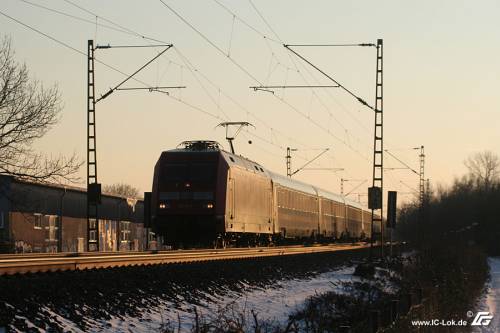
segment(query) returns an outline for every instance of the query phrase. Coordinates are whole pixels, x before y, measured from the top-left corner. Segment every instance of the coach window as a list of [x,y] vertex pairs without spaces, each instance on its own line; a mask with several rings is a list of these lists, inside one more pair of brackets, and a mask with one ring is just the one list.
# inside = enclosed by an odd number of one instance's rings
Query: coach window
[[0,229],[3,229],[5,227],[4,216],[4,212],[0,212]]
[[42,229],[43,217],[43,215],[41,214],[35,213],[34,216],[34,229]]

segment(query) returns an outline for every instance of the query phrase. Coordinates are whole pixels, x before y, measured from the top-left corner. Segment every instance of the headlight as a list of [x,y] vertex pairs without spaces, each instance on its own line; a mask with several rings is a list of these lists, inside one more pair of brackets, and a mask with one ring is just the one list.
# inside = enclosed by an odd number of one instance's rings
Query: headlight
[[209,209],[211,209],[215,206],[211,203],[210,203],[205,206]]
[[160,203],[159,206],[160,209],[165,209],[166,208],[166,204],[164,203]]

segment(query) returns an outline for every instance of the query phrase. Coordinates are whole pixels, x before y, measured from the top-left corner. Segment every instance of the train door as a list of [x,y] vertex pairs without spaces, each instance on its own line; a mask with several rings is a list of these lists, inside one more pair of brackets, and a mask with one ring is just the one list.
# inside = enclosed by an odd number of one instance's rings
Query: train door
[[350,231],[349,229],[349,217],[350,219],[349,213],[348,206],[346,203],[344,206],[344,216],[345,230],[346,234],[350,236],[351,229]]
[[269,178],[267,183],[269,187],[268,188],[267,192],[269,205],[269,216],[268,214],[269,221],[268,226],[269,230],[268,230],[272,235],[274,232],[274,219],[273,215],[274,211],[273,207],[274,207],[273,203],[274,203],[273,187],[273,183]]
[[318,217],[317,232],[318,236],[326,237],[326,222],[323,216],[323,213],[322,200],[320,197],[316,197],[316,199],[318,203]]
[[235,216],[235,179],[233,178],[229,178],[228,187],[229,187],[228,194],[228,214],[231,221],[234,220]]
[[278,213],[278,206],[277,187],[272,180],[271,183],[272,198],[271,207],[271,214],[272,222],[273,230],[272,228],[273,234],[279,232]]

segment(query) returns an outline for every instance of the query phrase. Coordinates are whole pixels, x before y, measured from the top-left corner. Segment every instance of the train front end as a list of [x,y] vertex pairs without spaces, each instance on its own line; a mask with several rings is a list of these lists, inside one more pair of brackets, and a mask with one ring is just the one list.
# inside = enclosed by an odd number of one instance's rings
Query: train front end
[[218,178],[225,182],[227,171],[220,162],[220,152],[218,144],[212,141],[187,141],[182,143],[180,148],[162,153],[155,167],[153,183],[152,204],[153,227],[156,233],[162,236],[166,244],[176,247],[194,247],[211,245],[224,228],[223,218],[225,193],[220,193],[225,190],[225,186],[218,186]]

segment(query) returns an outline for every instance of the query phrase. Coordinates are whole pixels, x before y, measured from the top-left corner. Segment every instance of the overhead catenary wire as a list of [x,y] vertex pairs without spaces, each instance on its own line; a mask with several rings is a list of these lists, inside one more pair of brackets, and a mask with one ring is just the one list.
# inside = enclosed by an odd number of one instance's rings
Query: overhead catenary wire
[[194,31],[208,43],[222,54],[226,56],[232,63],[243,71],[251,78],[255,81],[260,84],[263,84],[254,76],[245,68],[240,64],[234,60],[231,56],[229,56],[218,46],[207,37],[198,29],[188,21],[170,6],[163,1],[164,0],[158,0],[176,16]]
[[388,150],[386,148],[384,151],[390,155],[393,158],[402,164],[408,169],[412,171],[414,173],[418,175],[420,175],[420,174],[406,163],[397,157]]
[[[77,53],[86,57],[87,55],[86,53],[75,48],[70,45],[55,38],[29,25],[24,23],[1,11],[0,10],[0,14],[31,30]],[[225,120],[217,115],[207,111],[204,109],[181,99],[170,95],[167,97],[169,97],[191,108],[207,115],[215,119],[220,120]],[[129,78],[130,75],[120,70],[97,59],[94,60],[99,63]],[[131,79],[146,86],[145,89],[155,89],[155,88],[139,79],[131,77]],[[253,136],[258,137],[257,134]]]
[[[117,29],[106,25],[98,24],[97,25],[120,32],[155,41],[159,41],[160,40],[149,37],[143,35],[139,33],[101,16],[96,13],[91,11],[68,0],[64,0],[68,3],[87,13],[96,17],[96,22],[99,17],[103,20],[121,28]],[[94,24],[94,22],[69,14],[63,12],[55,9],[33,3],[26,0],[20,0],[28,4],[66,16],[82,21],[92,24]],[[266,36],[251,25],[247,22],[239,17],[232,11],[222,4],[216,0],[213,0],[218,4],[234,16],[240,21],[255,32],[263,35],[263,37],[273,41],[279,43],[278,41],[274,40],[268,36]]]
[[19,0],[29,5],[43,9],[61,15],[93,25],[94,25],[119,32],[127,34],[131,34],[131,33],[125,30],[107,25],[102,24],[97,22],[97,21],[98,16],[94,16],[96,17],[96,21],[93,21],[74,15],[55,9],[45,6],[26,0]]
[[[243,71],[251,78],[257,82],[261,85],[263,84],[259,80],[240,64],[231,57],[227,56],[225,52],[218,46],[207,37],[198,29],[188,21],[181,15],[170,6],[162,0],[158,0],[176,16],[189,27],[204,39],[208,43],[213,47],[220,53],[226,56],[234,64]],[[344,144],[346,143],[339,138],[331,134],[331,133],[328,129],[326,132]],[[284,102],[284,99],[276,96],[275,97]],[[353,149],[356,153],[360,154],[359,151]],[[288,102],[284,104],[291,106]],[[314,122],[315,123],[318,127],[318,122]],[[306,117],[306,119],[311,120],[311,119]],[[321,125],[320,128],[324,129]],[[295,107],[294,110],[298,110]],[[349,145],[348,147],[352,149]]]
[[[271,32],[275,35],[279,43],[284,44],[283,42],[276,32],[251,0],[248,1],[262,20],[268,27]],[[316,93],[315,95],[320,103],[334,120],[346,131],[347,138],[349,136],[349,132],[342,123],[340,123],[336,117],[334,117],[325,104],[319,97]],[[375,46],[375,44],[369,43],[360,43],[356,44],[320,44],[327,46]],[[365,125],[361,123],[358,119],[345,109],[345,107],[341,105],[334,98],[334,101],[342,107],[340,108],[366,130],[368,130]],[[297,72],[301,75],[303,79],[307,82],[307,81],[298,68],[294,60],[290,56],[290,59],[294,65]],[[221,4],[216,0],[214,0],[231,14],[236,15],[235,13],[225,6]],[[263,33],[252,27],[254,31],[266,37]],[[259,90],[272,92],[271,90],[265,89],[260,88]],[[275,53],[271,50],[273,49],[268,45],[273,57]],[[366,146],[370,146],[369,145],[365,143]],[[357,141],[360,142],[359,138]],[[347,144],[350,145],[349,141]],[[333,96],[330,94],[331,98]],[[245,24],[249,24],[245,22]]]
[[[185,63],[186,67],[190,68],[201,76],[214,87],[225,97],[229,100],[235,105],[243,111],[250,115],[261,124],[272,131],[273,131],[282,136],[289,141],[295,142],[303,147],[305,145],[293,137],[290,137],[273,127],[268,124],[264,120],[253,113],[245,107],[235,99],[229,95],[210,79],[191,63],[191,62],[178,48],[174,47],[174,51],[178,53],[180,57]],[[282,146],[281,148],[286,148]]]
[[[277,38],[282,44],[284,44],[281,39],[276,32],[258,9],[251,0],[248,1],[254,9],[271,31]],[[348,93],[358,100],[362,104],[373,110],[373,107],[368,104],[368,103],[348,89],[341,85],[331,77],[322,71],[318,68],[315,68],[341,86]],[[357,44],[313,44],[317,46],[321,45],[328,46],[354,46],[369,47],[373,47],[377,45],[370,43],[359,43]],[[300,72],[292,58],[290,59],[294,65],[299,73]],[[366,129],[366,127],[361,123],[354,117],[353,117],[362,127]],[[315,66],[304,58],[299,55],[303,60],[315,67]],[[290,50],[298,55],[296,52],[290,49]],[[301,45],[299,44],[295,44],[296,46]],[[305,79],[302,74],[300,75]],[[279,99],[283,101],[285,99]],[[346,112],[347,113],[350,115],[350,113]],[[277,96],[274,97],[278,98]],[[274,55],[274,53],[271,54]]]
[[168,50],[172,47],[171,43],[170,45],[168,45],[166,49],[159,53],[154,57],[147,62],[133,73],[129,75],[123,80],[119,83],[113,88],[112,88],[107,92],[95,101],[95,103],[96,103],[104,99],[116,90],[121,86],[132,78],[143,69],[149,65],[151,63],[158,58]]
[[135,31],[132,30],[113,21],[103,17],[81,6],[76,4],[73,2],[69,0],[62,0],[69,4],[91,15],[95,17],[98,17],[107,22],[119,28],[129,32],[132,35],[151,41],[160,43],[164,43],[166,42],[156,39],[140,34]]
[[[148,39],[148,40],[152,40],[160,42],[159,40],[148,37],[145,36],[135,32],[132,32],[134,31],[127,28],[125,28],[129,31],[128,33],[135,36]],[[126,74],[117,69],[113,67],[103,63],[96,59],[98,62],[110,68],[119,72],[124,75],[126,75]],[[67,44],[64,46],[68,46],[77,52],[83,55],[86,54],[74,48]],[[118,32],[127,33],[125,30],[117,30]],[[100,18],[102,18],[100,15],[97,15],[94,13],[91,14],[94,15]],[[181,101],[182,103],[189,104],[189,103],[185,101]],[[190,107],[192,107],[196,108],[197,107],[191,104]],[[103,18],[103,22],[104,21],[108,21],[108,20]],[[253,114],[252,115],[253,117],[257,117]],[[272,129],[274,128],[272,127],[268,127]],[[69,2],[71,1],[67,1],[65,2]],[[61,41],[57,41],[55,42],[59,42]],[[113,24],[115,24],[114,21]],[[248,109],[247,112],[248,114]]]
[[231,28],[231,30],[229,42],[228,50],[227,54],[229,58],[230,56],[232,43],[234,30],[235,20],[235,16],[233,16]]
[[[286,44],[283,41],[264,16],[251,0],[248,0],[251,5],[257,14],[282,45]],[[290,60],[299,74],[306,83],[307,85],[311,85],[299,69],[297,64],[291,55],[287,51],[287,54]],[[330,111],[319,97],[317,94],[315,94],[316,98],[334,120],[343,128],[347,131],[347,130]],[[360,122],[348,112],[345,112],[355,119]],[[308,71],[307,67],[305,71]],[[330,95],[333,99],[333,95]],[[271,47],[268,45],[269,49]],[[314,88],[313,91],[314,93]]]
[[[282,45],[286,44],[283,41],[265,18],[264,16],[251,0],[249,2],[263,22],[267,25],[269,29],[277,38]],[[344,111],[366,130],[368,130],[358,119],[345,110],[344,106],[339,104],[330,92],[326,90],[332,98],[341,108]],[[289,53],[287,53],[290,59],[296,70],[304,80],[308,84],[309,84],[298,67],[296,63]],[[366,46],[370,46],[375,44],[363,43],[361,45]],[[324,104],[320,98],[316,95],[320,103],[324,106]],[[304,67],[309,74],[314,78],[307,68]],[[336,122],[340,124],[336,118],[337,117],[333,117]],[[332,116],[331,112],[326,108],[329,114]],[[360,44],[348,44],[351,45],[355,45],[359,46]],[[345,128],[342,124],[341,127]]]
[[[285,47],[286,47],[285,43],[279,37],[275,31],[267,21],[257,7],[253,4],[252,0],[249,0],[250,3],[255,10],[264,22]],[[286,48],[296,54],[306,62],[333,81],[338,84],[339,83],[315,66],[306,59],[290,48]],[[342,87],[351,95],[355,98],[362,104],[368,107],[373,110],[375,110],[371,106],[367,104],[364,100],[359,97],[346,88]],[[350,44],[347,46],[367,46],[369,47],[377,45],[370,43],[362,43],[360,44]],[[298,73],[302,73],[298,69],[296,63],[291,59],[296,68]],[[368,129],[363,124],[363,128]],[[358,121],[359,124],[362,125],[362,123]],[[305,79],[302,74],[300,75]],[[329,46],[334,46],[330,44]],[[357,120],[354,116],[353,118]],[[336,44],[339,45],[341,44]]]
[[[100,15],[68,0],[64,0],[64,1],[77,8],[91,15],[101,19],[114,25],[120,28],[115,28],[101,24],[97,25],[120,32],[138,37],[152,41],[159,42],[164,42],[157,39],[146,36],[117,23],[113,21],[103,17]],[[66,16],[82,21],[92,24],[94,24],[94,22],[66,13],[50,8],[43,6],[38,6],[38,7]],[[247,22],[238,17],[235,13],[231,11],[226,7],[222,5],[227,10],[231,12],[238,20],[257,33],[263,34]],[[268,40],[278,43],[280,43],[273,39],[268,36],[263,35],[264,38],[266,38],[266,46]],[[36,4],[31,3],[27,1],[25,2],[31,5],[36,6]],[[255,119],[256,116],[252,114]],[[176,65],[183,66],[178,64]],[[277,64],[279,65],[279,61]],[[221,5],[220,3],[217,4]]]
[[[0,10],[0,14],[33,31],[73,51],[83,56],[87,57],[86,53],[79,50],[66,43],[61,41],[56,38],[49,35],[29,25],[24,23],[1,11]],[[223,120],[221,117],[210,112],[209,112],[202,108],[192,104],[179,98],[170,95],[166,95],[169,97],[195,110],[214,118],[214,119]],[[127,77],[130,75],[120,70],[97,59],[94,59],[99,63]],[[154,87],[139,79],[132,77],[131,79],[146,86],[149,89],[154,89]],[[260,138],[258,135],[252,135],[255,137]]]
[[279,44],[280,42],[266,35],[250,24],[239,16],[233,11],[223,4],[218,0],[213,0],[214,2],[224,9],[231,15],[234,17],[243,24],[253,31],[262,36],[266,39]]
[[325,72],[315,65],[310,61],[300,54],[291,48],[290,45],[284,44],[283,46],[289,50],[312,67],[339,86],[339,88],[343,89],[345,91],[363,105],[373,110],[374,110],[374,107],[368,104],[365,100],[358,96],[353,92],[340,83],[330,75]]

